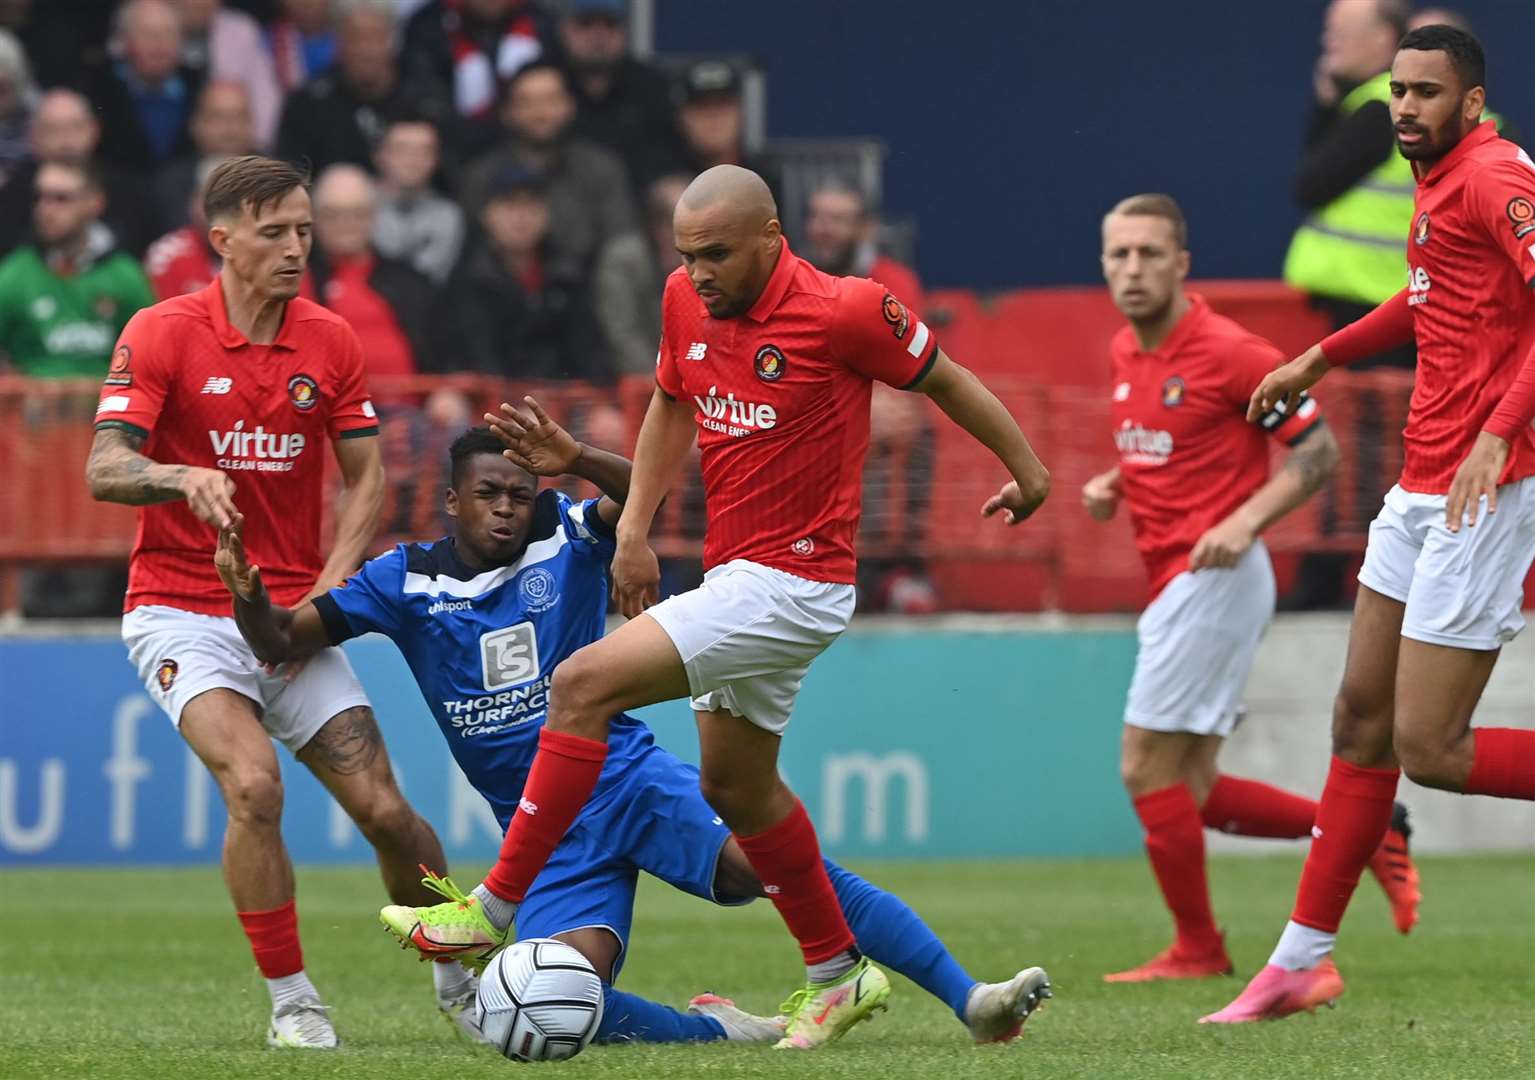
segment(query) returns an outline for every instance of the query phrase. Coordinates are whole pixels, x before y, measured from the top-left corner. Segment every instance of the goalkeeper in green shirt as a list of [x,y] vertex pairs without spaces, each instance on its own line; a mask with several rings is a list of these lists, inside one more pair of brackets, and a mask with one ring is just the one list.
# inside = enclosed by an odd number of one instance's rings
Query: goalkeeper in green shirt
[[20,246],[0,261],[0,351],[13,369],[26,376],[53,378],[104,377],[116,338],[134,312],[155,302],[153,291],[136,259],[116,249],[110,229],[99,221],[105,204],[100,182],[89,167],[49,162],[38,169],[35,182],[34,243]]

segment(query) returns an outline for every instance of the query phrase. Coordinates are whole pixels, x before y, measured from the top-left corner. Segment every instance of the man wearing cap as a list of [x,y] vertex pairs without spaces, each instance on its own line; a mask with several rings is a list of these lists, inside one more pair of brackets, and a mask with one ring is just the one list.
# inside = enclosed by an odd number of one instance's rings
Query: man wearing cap
[[678,88],[678,125],[685,144],[683,163],[686,171],[697,173],[720,164],[738,165],[762,176],[777,200],[780,194],[779,172],[775,164],[749,152],[744,139],[745,122],[740,73],[729,61],[709,59],[693,63],[682,73]]
[[578,108],[571,133],[608,147],[622,157],[636,191],[641,193],[653,180],[681,164],[683,150],[667,78],[659,70],[629,55],[627,36],[628,0],[566,0],[559,24],[559,37],[570,90]]
[[511,161],[487,177],[484,202],[478,217],[485,241],[465,255],[448,286],[455,305],[450,352],[454,368],[529,379],[609,379],[612,373],[609,355],[592,314],[584,278],[571,263],[553,257],[550,228],[553,215],[547,178],[535,170]]

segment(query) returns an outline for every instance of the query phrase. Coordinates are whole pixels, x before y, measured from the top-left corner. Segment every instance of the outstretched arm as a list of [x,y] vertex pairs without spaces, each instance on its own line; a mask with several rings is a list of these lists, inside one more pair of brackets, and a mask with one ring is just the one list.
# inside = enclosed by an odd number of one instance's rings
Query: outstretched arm
[[220,529],[237,514],[233,501],[235,483],[221,470],[182,465],[157,464],[140,452],[146,438],[136,432],[117,427],[103,427],[96,432],[86,467],[86,478],[94,500],[136,505],[147,505],[183,499],[199,519]]
[[486,422],[508,447],[503,453],[508,459],[537,476],[570,475],[594,484],[604,496],[597,504],[597,513],[607,525],[616,525],[628,497],[632,471],[632,463],[622,456],[575,440],[566,430],[553,420],[532,396],[524,396],[527,413],[505,402],[500,406],[501,415],[485,413]]
[[953,361],[940,350],[931,369],[912,389],[926,394],[954,421],[994,453],[1015,479],[984,504],[982,514],[987,517],[1002,509],[1004,521],[1010,525],[1023,521],[1042,504],[1049,492],[1050,476],[1011,414],[996,396],[969,370]]
[[1301,505],[1328,482],[1335,472],[1341,456],[1335,437],[1325,420],[1320,420],[1294,444],[1282,468],[1230,515],[1207,531],[1197,542],[1190,555],[1189,569],[1195,571],[1205,568],[1228,568],[1234,566],[1267,528]]
[[232,595],[235,621],[239,630],[257,658],[266,664],[275,665],[309,655],[331,644],[323,622],[314,604],[308,600],[295,610],[272,604],[261,580],[259,567],[248,565],[241,535],[243,516],[236,514],[232,522],[221,529],[214,562],[220,577]]

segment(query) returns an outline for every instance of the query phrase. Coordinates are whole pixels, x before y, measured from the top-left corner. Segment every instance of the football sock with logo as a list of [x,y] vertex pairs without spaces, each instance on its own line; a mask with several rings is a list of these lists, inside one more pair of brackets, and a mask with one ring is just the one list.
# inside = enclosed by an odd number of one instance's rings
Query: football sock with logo
[[1273,838],[1296,838],[1309,836],[1315,819],[1317,805],[1314,801],[1258,781],[1223,774],[1218,777],[1201,811],[1203,824],[1208,828],[1236,835]]
[[1187,784],[1180,783],[1134,798],[1134,808],[1143,826],[1146,850],[1165,901],[1174,918],[1177,935],[1176,947],[1187,953],[1203,955],[1222,950],[1223,943],[1212,913],[1206,873],[1203,827],[1199,809]]
[[456,959],[440,958],[434,960],[431,965],[434,988],[439,1000],[446,1001],[459,997],[470,990],[474,985],[472,976]]
[[1464,787],[1465,793],[1535,801],[1535,731],[1500,728],[1473,729],[1474,749],[1473,767]]
[[654,1043],[702,1042],[723,1040],[727,1035],[720,1022],[710,1017],[686,1014],[666,1006],[616,989],[604,983],[604,1011],[594,1041],[600,1043],[636,1041]]
[[305,973],[298,931],[295,900],[291,900],[276,909],[254,912],[236,912],[249,941],[258,968],[267,982],[274,1008],[308,994],[317,998],[318,994]]
[[519,903],[504,899],[492,892],[482,883],[471,890],[470,895],[480,903],[483,913],[493,926],[500,930],[506,930],[514,922]]
[[813,825],[802,804],[796,799],[792,811],[781,821],[759,834],[737,837],[738,843],[764,886],[766,892],[800,946],[812,982],[827,982],[839,977],[854,966],[858,960],[854,936],[847,923],[821,857]]
[[539,733],[539,745],[519,805],[505,833],[496,865],[488,873],[483,884],[488,891],[507,901],[519,904],[552,853],[594,791],[609,749],[606,742],[544,729]]
[[963,1022],[968,995],[978,982],[954,958],[940,939],[901,898],[876,886],[827,859],[825,868],[860,951],[874,961],[903,975],[949,1006]]
[[1398,769],[1363,768],[1334,755],[1318,807],[1310,850],[1304,864],[1291,921],[1328,934],[1336,934],[1350,899],[1369,860],[1379,846],[1390,823],[1400,773]]

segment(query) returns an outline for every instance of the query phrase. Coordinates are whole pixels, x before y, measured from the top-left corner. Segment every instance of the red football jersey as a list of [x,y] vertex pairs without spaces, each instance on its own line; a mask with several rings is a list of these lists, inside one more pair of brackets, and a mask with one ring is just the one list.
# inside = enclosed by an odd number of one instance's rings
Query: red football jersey
[[[118,342],[97,410],[96,428],[119,427],[147,438],[142,452],[157,462],[223,469],[235,482],[234,502],[246,517],[244,539],[252,563],[259,566],[275,603],[292,607],[308,593],[323,566],[319,543],[324,459],[330,439],[376,435],[377,419],[366,389],[361,352],[354,332],[335,314],[301,297],[288,303],[280,332],[271,345],[253,345],[228,322],[219,278],[204,290],[144,308],[129,321]],[[125,611],[146,604],[167,605],[195,612],[227,616],[232,603],[213,566],[217,530],[197,519],[183,501],[143,506],[131,560]]]
[[743,317],[711,319],[681,267],[666,281],[657,380],[666,395],[695,403],[708,519],[704,556],[705,569],[742,557],[810,580],[852,583],[855,570],[854,540],[860,515],[862,467],[869,440],[871,380],[905,389],[920,381],[937,358],[937,343],[929,329],[884,287],[868,279],[831,277],[794,255],[785,241],[776,267],[760,298]]
[[[1417,373],[1404,440],[1404,468],[1400,483],[1409,492],[1446,494],[1457,470],[1513,382],[1527,353],[1535,346],[1535,204],[1535,164],[1522,148],[1501,138],[1489,120],[1467,136],[1419,180],[1413,231],[1407,242],[1409,301],[1418,351]],[[1513,437],[1504,484],[1535,474],[1535,429],[1527,428]]]
[[1119,452],[1122,487],[1138,548],[1149,571],[1153,596],[1188,565],[1188,556],[1201,536],[1249,498],[1269,477],[1267,434],[1292,445],[1322,420],[1319,405],[1309,397],[1295,410],[1278,410],[1251,424],[1244,418],[1251,394],[1264,376],[1287,358],[1273,345],[1211,309],[1201,297],[1190,295],[1190,307],[1158,348],[1143,353],[1130,326],[1122,328],[1111,341],[1113,438]]

